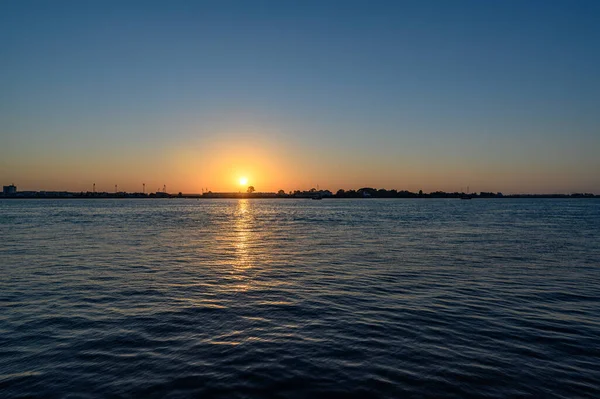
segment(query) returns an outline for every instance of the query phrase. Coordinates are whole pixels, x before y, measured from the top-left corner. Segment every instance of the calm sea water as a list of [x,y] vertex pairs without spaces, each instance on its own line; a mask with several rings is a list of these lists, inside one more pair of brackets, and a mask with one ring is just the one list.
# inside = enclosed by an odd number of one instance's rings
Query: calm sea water
[[438,200],[0,200],[0,397],[221,397],[225,398],[398,397],[600,397],[600,200]]

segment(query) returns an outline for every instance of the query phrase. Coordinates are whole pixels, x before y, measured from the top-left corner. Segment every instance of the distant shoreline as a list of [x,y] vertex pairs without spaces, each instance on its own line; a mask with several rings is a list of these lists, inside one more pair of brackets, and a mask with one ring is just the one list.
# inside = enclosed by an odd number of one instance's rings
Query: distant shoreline
[[254,187],[250,186],[246,192],[213,192],[207,190],[200,194],[180,193],[175,194],[166,192],[166,185],[164,190],[150,193],[140,192],[129,193],[124,191],[106,192],[89,191],[85,192],[55,191],[18,191],[16,185],[4,186],[0,195],[0,199],[30,199],[41,198],[64,199],[100,199],[104,198],[119,199],[164,198],[213,199],[246,199],[250,198],[263,199],[280,199],[299,198],[320,200],[325,199],[356,198],[368,199],[375,198],[411,198],[420,199],[443,198],[453,198],[466,200],[486,198],[600,198],[600,195],[589,193],[551,194],[514,194],[504,195],[500,192],[466,192],[454,192],[434,191],[426,194],[421,190],[413,192],[407,190],[385,189],[380,189],[368,187],[346,190],[340,189],[334,193],[330,190],[313,188],[304,191],[298,190],[286,192],[282,190],[275,192],[260,192],[254,191]]
[[[4,196],[0,194],[0,200],[4,199],[8,200],[29,199],[199,199],[278,199],[282,200],[291,199],[325,199],[329,200],[344,199],[362,199],[366,200],[373,199],[463,199],[464,195],[451,193],[445,195],[433,194],[426,194],[410,196],[341,196],[333,195],[316,198],[306,195],[280,195],[268,193],[255,193],[251,194],[243,193],[239,194],[227,193],[195,194],[168,194],[156,195],[150,194],[146,195],[138,194],[112,194],[80,195],[79,193],[70,195],[47,193],[37,193],[35,194],[27,194]],[[495,196],[471,194],[465,199],[587,199],[600,198],[600,195],[588,194],[518,194]]]

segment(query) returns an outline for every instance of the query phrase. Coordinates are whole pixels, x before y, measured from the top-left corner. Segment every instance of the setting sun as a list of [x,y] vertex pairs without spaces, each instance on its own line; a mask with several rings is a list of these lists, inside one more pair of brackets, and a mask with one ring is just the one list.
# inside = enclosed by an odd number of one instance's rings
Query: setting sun
[[241,177],[239,180],[240,185],[246,185],[248,183],[248,179],[245,177]]

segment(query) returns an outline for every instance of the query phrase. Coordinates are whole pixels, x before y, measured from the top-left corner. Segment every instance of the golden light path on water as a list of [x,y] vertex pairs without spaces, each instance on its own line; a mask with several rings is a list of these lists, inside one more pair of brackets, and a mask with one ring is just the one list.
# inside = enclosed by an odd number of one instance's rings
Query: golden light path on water
[[252,223],[251,206],[248,199],[242,199],[238,201],[235,211],[235,217],[234,234],[233,236],[236,255],[232,273],[239,282],[235,286],[236,290],[248,290],[250,287],[250,278],[246,270],[252,267],[252,263],[250,251],[250,244],[252,232],[251,221]]

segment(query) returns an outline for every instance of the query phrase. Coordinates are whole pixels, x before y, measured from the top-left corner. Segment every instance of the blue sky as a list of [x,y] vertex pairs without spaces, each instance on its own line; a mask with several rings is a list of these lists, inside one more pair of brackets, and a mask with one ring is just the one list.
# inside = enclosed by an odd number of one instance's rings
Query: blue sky
[[216,1],[212,2],[8,1],[0,5],[0,179],[7,184],[14,181],[21,189],[87,189],[91,182],[134,191],[142,181],[190,193],[205,187],[228,192],[237,174],[249,174],[249,180],[262,190],[309,188],[317,184],[331,189],[370,186],[418,190],[457,190],[468,185],[477,191],[542,192],[600,191],[600,75],[600,3],[593,1],[377,1]]

